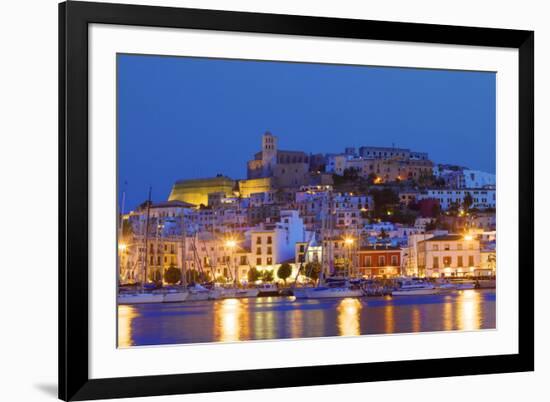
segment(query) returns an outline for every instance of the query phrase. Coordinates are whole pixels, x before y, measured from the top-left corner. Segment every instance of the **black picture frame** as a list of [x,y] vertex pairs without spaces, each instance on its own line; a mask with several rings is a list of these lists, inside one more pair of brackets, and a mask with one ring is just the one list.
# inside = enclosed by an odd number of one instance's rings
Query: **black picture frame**
[[[282,15],[70,1],[59,5],[59,398],[65,400],[81,400],[299,386],[497,373],[529,371],[534,369],[534,32],[530,31],[392,22]],[[365,39],[514,48],[519,50],[519,234],[519,283],[519,342],[517,354],[467,357],[287,368],[98,379],[89,379],[88,322],[88,174],[88,25],[92,23],[157,27],[188,28],[206,30]]]

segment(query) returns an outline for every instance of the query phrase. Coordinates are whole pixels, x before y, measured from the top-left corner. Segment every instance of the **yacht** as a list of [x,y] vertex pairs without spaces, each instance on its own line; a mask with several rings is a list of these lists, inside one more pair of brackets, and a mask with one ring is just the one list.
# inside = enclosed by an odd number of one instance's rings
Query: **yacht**
[[186,301],[189,296],[189,291],[183,288],[168,288],[163,291],[163,302],[166,303],[170,303],[181,302]]
[[466,280],[451,281],[447,280],[437,284],[437,288],[439,289],[441,293],[456,291],[460,290],[475,289],[475,282]]
[[164,295],[159,292],[124,292],[118,294],[117,300],[118,304],[122,304],[127,305],[134,304],[157,303],[162,303],[164,299]]
[[364,296],[364,293],[360,286],[350,283],[351,282],[346,280],[344,281],[328,281],[326,285],[317,287],[309,288],[305,288],[305,297],[310,299],[327,298],[337,298],[356,297],[360,297]]
[[321,287],[311,288],[307,289],[305,293],[307,298],[311,299],[328,298],[337,298],[358,297],[362,297],[364,294],[361,289],[355,289],[346,285],[341,287]]
[[431,295],[440,293],[440,289],[428,282],[421,280],[417,280],[411,279],[409,280],[403,280],[399,282],[400,286],[395,290],[392,291],[392,296],[401,296],[424,295]]
[[257,286],[256,288],[258,292],[257,296],[261,297],[264,296],[278,296],[279,294],[279,290],[277,286],[277,285],[270,283],[265,283]]
[[300,299],[307,298],[307,290],[314,288],[311,286],[305,286],[303,287],[292,287],[291,290],[293,296]]
[[199,284],[194,284],[187,287],[189,294],[186,301],[201,301],[217,299],[221,297],[221,291],[218,289],[209,289]]
[[259,289],[255,288],[237,288],[234,287],[230,288],[219,288],[221,293],[221,298],[240,298],[257,297],[259,293]]

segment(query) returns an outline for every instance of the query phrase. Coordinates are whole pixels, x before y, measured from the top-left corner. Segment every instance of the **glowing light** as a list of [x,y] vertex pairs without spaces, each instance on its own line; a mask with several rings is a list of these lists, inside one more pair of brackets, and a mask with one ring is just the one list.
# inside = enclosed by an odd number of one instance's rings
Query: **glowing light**
[[464,240],[469,241],[473,240],[473,236],[469,234],[468,234],[464,236]]
[[118,247],[119,251],[123,252],[126,251],[127,247],[127,245],[123,243],[120,243]]
[[139,317],[139,315],[134,307],[129,305],[118,305],[118,347],[123,348],[129,347],[134,345],[133,338],[132,323],[135,318]]
[[378,177],[376,177],[374,181],[374,184],[380,184],[382,182],[382,178]]
[[337,309],[338,314],[337,318],[340,335],[345,336],[349,336],[360,335],[360,311],[362,307],[360,300],[349,298],[344,298],[340,303]]
[[352,245],[354,243],[354,239],[350,237],[348,237],[344,239],[345,244],[348,245]]
[[236,247],[237,243],[235,240],[229,239],[231,240],[227,240],[225,244],[228,248],[232,248]]

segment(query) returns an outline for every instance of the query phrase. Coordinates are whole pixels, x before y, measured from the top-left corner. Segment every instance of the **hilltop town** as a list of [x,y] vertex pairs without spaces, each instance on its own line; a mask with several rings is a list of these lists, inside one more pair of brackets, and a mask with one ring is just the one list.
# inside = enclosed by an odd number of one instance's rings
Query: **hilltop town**
[[496,274],[496,175],[459,166],[434,164],[427,153],[402,148],[365,146],[347,148],[341,153],[317,154],[279,149],[278,137],[266,131],[261,140],[261,149],[247,163],[247,178],[234,179],[221,174],[214,177],[176,181],[166,201],[153,203],[149,199],[131,212],[121,214],[119,236],[119,280],[122,285],[148,282],[177,283],[184,274],[187,282],[196,281],[236,282],[241,283],[262,282],[315,281],[320,273],[329,276],[345,273],[354,277],[386,279],[401,276],[415,276],[433,278],[493,278]]

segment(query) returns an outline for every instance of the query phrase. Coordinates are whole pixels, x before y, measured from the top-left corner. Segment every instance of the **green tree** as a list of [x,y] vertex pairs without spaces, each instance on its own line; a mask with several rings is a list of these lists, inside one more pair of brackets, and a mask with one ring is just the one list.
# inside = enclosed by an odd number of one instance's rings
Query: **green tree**
[[264,282],[272,282],[274,278],[273,272],[269,270],[263,270],[261,274],[261,280]]
[[187,283],[200,282],[208,282],[211,280],[211,276],[206,272],[201,272],[195,269],[191,269],[186,271],[186,277]]
[[174,284],[180,281],[181,277],[181,270],[172,265],[166,270],[164,274],[164,281],[170,284]]
[[318,262],[310,262],[305,265],[303,274],[310,279],[316,281],[319,277],[319,275],[321,271],[321,264]]
[[399,197],[397,193],[390,188],[385,188],[381,189],[372,189],[369,194],[373,197],[374,205],[374,212],[376,217],[383,217],[387,216],[387,210],[393,210],[395,206],[399,205]]
[[468,211],[473,203],[473,199],[470,193],[468,192],[467,192],[464,197],[463,202],[463,209],[466,211]]
[[261,275],[260,274],[260,273],[256,267],[251,267],[249,270],[247,275],[249,284],[250,283],[253,283],[259,280]]
[[288,277],[290,277],[290,276],[292,272],[292,268],[290,264],[285,262],[286,263],[281,264],[277,271],[277,276],[284,281],[285,285]]

